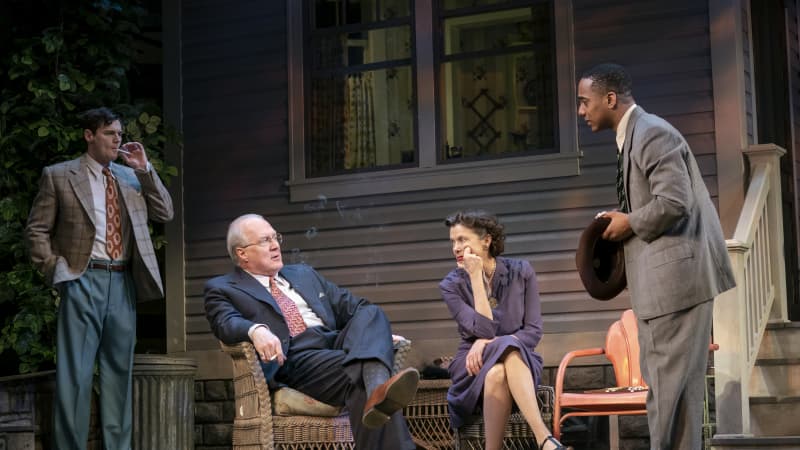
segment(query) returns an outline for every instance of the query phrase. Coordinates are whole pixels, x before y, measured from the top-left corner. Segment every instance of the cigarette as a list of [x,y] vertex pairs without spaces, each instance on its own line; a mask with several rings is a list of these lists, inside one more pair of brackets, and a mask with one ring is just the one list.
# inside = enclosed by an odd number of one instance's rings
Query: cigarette
[[120,152],[130,155],[131,153],[131,152],[126,150],[122,148],[117,148],[118,152]]
[[273,354],[269,359],[269,361],[272,361],[276,359],[277,358],[277,354]]

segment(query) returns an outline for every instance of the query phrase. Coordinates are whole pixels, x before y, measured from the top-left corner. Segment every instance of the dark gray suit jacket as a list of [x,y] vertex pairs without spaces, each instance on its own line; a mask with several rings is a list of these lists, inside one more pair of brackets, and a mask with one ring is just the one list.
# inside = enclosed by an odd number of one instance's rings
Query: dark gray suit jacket
[[645,320],[682,310],[706,301],[735,286],[735,282],[718,216],[692,152],[682,135],[669,123],[637,106],[632,112],[628,123],[623,151],[624,183],[630,211],[629,219],[634,235],[625,242],[626,274],[633,308],[637,318]]
[[[205,287],[205,304],[206,316],[216,337],[228,345],[243,341],[249,341],[248,331],[253,324],[265,324],[281,341],[284,355],[290,356],[291,344],[290,334],[280,308],[267,289],[248,273],[237,267],[233,272],[209,280]],[[363,298],[355,296],[346,289],[342,288],[327,280],[309,266],[302,264],[284,266],[279,273],[302,296],[309,306],[320,318],[328,330],[335,332],[342,330],[347,326],[359,308],[380,308]],[[373,357],[379,358],[390,369],[393,363],[392,358],[391,343],[388,332],[386,337],[388,345],[375,345],[377,352]]]

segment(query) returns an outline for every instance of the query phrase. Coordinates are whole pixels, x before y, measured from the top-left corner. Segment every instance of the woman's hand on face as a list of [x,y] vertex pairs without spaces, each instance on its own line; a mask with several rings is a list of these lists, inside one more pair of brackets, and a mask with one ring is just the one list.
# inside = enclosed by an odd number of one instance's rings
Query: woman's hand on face
[[483,269],[483,265],[482,258],[473,253],[470,247],[465,247],[463,255],[463,265],[465,270],[471,275],[480,275]]

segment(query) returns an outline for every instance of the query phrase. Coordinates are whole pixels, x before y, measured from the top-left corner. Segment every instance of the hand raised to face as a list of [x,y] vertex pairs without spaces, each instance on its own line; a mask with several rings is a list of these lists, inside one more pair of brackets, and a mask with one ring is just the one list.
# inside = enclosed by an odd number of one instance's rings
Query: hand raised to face
[[129,142],[120,146],[121,150],[125,150],[119,152],[119,155],[128,166],[137,170],[146,170],[148,160],[145,151],[144,146],[138,142]]
[[463,257],[463,261],[464,269],[471,275],[481,275],[483,268],[483,262],[481,257],[473,253],[471,248],[467,246],[464,248]]

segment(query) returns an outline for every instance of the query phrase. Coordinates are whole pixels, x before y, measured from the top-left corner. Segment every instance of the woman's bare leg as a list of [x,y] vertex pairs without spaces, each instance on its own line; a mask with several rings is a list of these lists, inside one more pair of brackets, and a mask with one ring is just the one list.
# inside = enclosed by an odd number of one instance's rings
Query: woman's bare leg
[[486,439],[485,446],[485,450],[501,450],[505,427],[510,415],[513,402],[512,397],[507,380],[506,370],[502,362],[493,366],[487,373],[484,383],[483,415]]
[[[514,401],[527,421],[533,432],[538,443],[543,443],[547,437],[552,434],[542,419],[537,400],[533,377],[530,370],[523,360],[517,350],[513,350],[507,354],[503,362],[507,383]],[[543,447],[547,450],[554,448],[555,444],[549,442]]]

